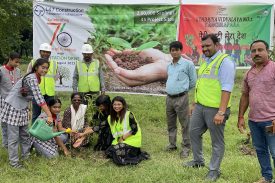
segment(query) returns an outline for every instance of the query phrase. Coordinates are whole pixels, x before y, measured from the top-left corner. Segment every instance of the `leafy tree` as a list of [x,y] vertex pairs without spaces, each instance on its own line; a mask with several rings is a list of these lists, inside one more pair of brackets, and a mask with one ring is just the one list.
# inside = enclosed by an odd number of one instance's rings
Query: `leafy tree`
[[0,7],[0,46],[1,44],[0,51],[0,63],[3,63],[8,54],[12,51],[16,51],[27,56],[31,55],[32,51],[32,0],[1,0]]
[[67,80],[66,81],[70,79],[70,72],[69,68],[64,66],[60,66],[58,69],[58,74],[59,76],[58,80],[59,78],[59,84],[61,85],[63,84],[63,80]]

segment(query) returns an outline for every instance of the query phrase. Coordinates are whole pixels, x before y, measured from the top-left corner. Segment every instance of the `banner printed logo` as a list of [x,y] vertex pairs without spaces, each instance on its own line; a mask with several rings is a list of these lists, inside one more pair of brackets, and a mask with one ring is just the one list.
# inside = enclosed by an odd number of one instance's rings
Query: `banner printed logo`
[[45,10],[44,7],[40,6],[41,5],[36,5],[34,9],[34,14],[38,16],[43,16],[45,14]]
[[66,32],[60,32],[57,36],[57,40],[60,45],[64,47],[66,47],[70,46],[72,42],[72,38],[70,34]]
[[[56,37],[58,42],[62,47],[69,47],[72,43],[72,38],[70,34],[66,32],[63,32],[64,26],[65,28],[66,23],[58,23],[52,22],[47,24],[56,26],[56,28],[52,37],[50,45],[52,45],[55,39]],[[60,29],[60,31],[58,30]],[[59,31],[59,33],[57,32]],[[57,34],[58,33],[58,36]]]

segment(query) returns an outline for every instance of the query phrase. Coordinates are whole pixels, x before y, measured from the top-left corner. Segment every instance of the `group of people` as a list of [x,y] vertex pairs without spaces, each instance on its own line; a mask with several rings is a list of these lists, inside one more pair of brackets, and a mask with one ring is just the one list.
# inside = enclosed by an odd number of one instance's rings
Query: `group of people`
[[[191,167],[195,168],[205,166],[205,162],[202,149],[202,136],[208,129],[210,133],[212,144],[212,155],[209,166],[209,170],[206,176],[206,180],[215,181],[220,177],[220,166],[224,153],[225,148],[224,139],[224,133],[225,123],[229,116],[231,104],[231,93],[234,85],[235,65],[234,61],[226,54],[222,53],[219,49],[219,40],[215,34],[208,34],[202,38],[202,51],[205,57],[205,61],[199,68],[197,78],[196,70],[194,64],[181,56],[182,48],[182,44],[178,41],[170,43],[170,52],[172,57],[172,61],[168,66],[167,72],[168,76],[166,87],[167,94],[166,103],[166,110],[169,140],[169,144],[166,149],[170,151],[177,149],[176,143],[177,129],[176,123],[178,118],[181,125],[182,139],[182,150],[180,154],[181,158],[187,158],[192,149],[193,156],[193,160],[182,164],[186,167]],[[194,95],[196,97],[189,110],[189,103],[188,92],[195,87]]]
[[[104,80],[98,60],[92,59],[93,48],[89,45],[85,43],[82,48],[83,60],[78,62],[75,69],[73,87],[74,91],[71,96],[71,105],[66,108],[62,118],[60,114],[62,105],[61,100],[55,97],[55,83],[58,73],[58,65],[56,61],[50,60],[51,50],[51,46],[46,43],[40,44],[40,58],[31,61],[28,67],[27,73],[22,78],[19,67],[20,61],[20,55],[14,52],[10,54],[8,61],[0,69],[0,89],[1,109],[2,145],[8,152],[10,166],[17,168],[21,168],[22,164],[19,158],[21,153],[21,160],[29,159],[30,151],[33,146],[36,152],[48,158],[58,156],[60,149],[67,156],[71,154],[70,149],[75,148],[84,147],[88,145],[90,141],[91,134],[97,131],[99,138],[93,150],[106,151],[107,157],[112,158],[117,165],[136,164],[150,156],[147,153],[140,150],[141,144],[141,130],[133,114],[127,109],[127,105],[124,98],[117,96],[111,101],[109,96],[104,94]],[[70,128],[69,134],[65,133],[45,141],[28,133],[29,123],[29,104],[32,100],[32,125],[41,120],[46,124],[52,127],[53,132],[61,131],[65,131]],[[87,116],[87,101],[82,100],[87,93],[97,97],[95,102],[99,110],[91,117]],[[90,121],[97,121],[96,125],[92,125]],[[19,146],[21,147],[21,151],[19,151]]]
[[[8,149],[10,165],[14,167],[21,167],[19,160],[18,146],[21,145],[22,159],[28,158],[31,144],[39,153],[49,158],[58,155],[58,146],[67,155],[71,154],[66,145],[69,141],[72,147],[77,148],[88,144],[90,135],[95,132],[99,133],[98,141],[94,148],[96,150],[105,150],[108,157],[112,158],[115,163],[120,165],[135,164],[149,157],[148,153],[141,151],[141,129],[132,112],[128,111],[125,99],[119,96],[115,97],[111,101],[109,96],[105,95],[104,77],[98,60],[92,59],[93,50],[90,45],[84,44],[82,48],[83,61],[77,62],[73,78],[73,88],[74,92],[71,96],[71,104],[64,112],[63,118],[60,117],[61,101],[55,98],[54,88],[56,75],[58,71],[57,62],[49,60],[51,51],[51,46],[45,43],[40,46],[40,58],[30,63],[28,74],[20,79],[20,71],[18,67],[20,60],[20,55],[12,52],[7,63],[0,68],[0,83],[1,111],[0,115],[2,130],[2,146]],[[235,72],[235,62],[229,55],[219,50],[220,45],[219,40],[215,34],[208,34],[201,39],[202,51],[205,57],[205,62],[201,64],[197,74],[194,64],[186,57],[182,55],[183,46],[180,41],[171,42],[170,47],[170,56],[164,55],[158,56],[159,51],[150,49],[139,54],[150,55],[154,58],[153,77],[146,78],[146,74],[148,70],[146,66],[136,71],[129,71],[119,67],[114,62],[110,50],[105,56],[108,64],[115,72],[119,79],[133,86],[154,81],[159,77],[167,78],[166,87],[167,96],[166,101],[166,111],[169,141],[166,150],[172,151],[177,149],[176,139],[177,135],[177,117],[181,125],[182,139],[182,149],[179,157],[187,158],[192,150],[194,160],[183,163],[184,167],[200,168],[205,166],[202,148],[202,139],[205,132],[209,129],[212,145],[212,154],[206,179],[215,182],[221,175],[220,166],[225,152],[224,130],[230,114],[232,91],[234,86]],[[239,106],[238,128],[243,134],[245,126],[244,115],[249,106],[250,110],[248,116],[253,143],[261,168],[262,177],[257,183],[273,182],[270,154],[275,162],[275,102],[271,99],[275,88],[275,63],[268,59],[268,44],[262,40],[256,40],[250,45],[251,54],[254,64],[244,77],[242,93]],[[53,131],[63,131],[69,128],[73,129],[70,134],[63,134],[47,141],[42,141],[33,136],[29,141],[28,126],[28,101],[33,101],[33,112],[32,123],[37,119],[43,119],[49,124],[53,124]],[[83,99],[83,94],[99,95],[95,102],[99,109],[91,120],[99,121],[98,125],[89,125],[86,113],[87,106]],[[189,108],[188,92],[194,89],[195,99]],[[139,71],[143,77],[135,77]],[[165,62],[166,68],[160,67]],[[143,78],[142,82],[137,78]]]
[[[228,54],[222,53],[219,49],[220,44],[216,34],[209,34],[201,38],[201,43],[202,47],[202,51],[205,57],[205,62],[200,65],[197,76],[193,63],[181,56],[182,48],[182,44],[178,41],[170,43],[170,53],[172,57],[172,62],[168,65],[167,70],[168,79],[166,85],[167,96],[166,101],[166,110],[169,140],[169,144],[166,149],[170,151],[177,149],[176,142],[177,128],[176,124],[177,116],[181,125],[182,137],[182,150],[180,154],[182,158],[187,158],[191,149],[192,151],[194,160],[183,163],[184,167],[200,168],[205,166],[205,161],[203,156],[202,145],[203,134],[209,129],[212,146],[212,154],[206,179],[210,181],[215,181],[221,176],[220,166],[225,152],[224,131],[226,122],[230,115],[231,101],[235,75],[235,62]],[[262,177],[256,183],[266,183],[273,182],[272,169],[270,158],[271,155],[275,167],[275,109],[272,92],[275,88],[275,63],[269,59],[268,54],[269,46],[264,40],[255,40],[250,47],[251,54],[254,64],[248,71],[243,79],[242,93],[239,105],[238,128],[241,133],[244,133],[245,125],[244,115],[249,106],[250,110],[248,116],[250,129],[253,143],[260,164]],[[195,99],[190,108],[187,93],[194,87]]]

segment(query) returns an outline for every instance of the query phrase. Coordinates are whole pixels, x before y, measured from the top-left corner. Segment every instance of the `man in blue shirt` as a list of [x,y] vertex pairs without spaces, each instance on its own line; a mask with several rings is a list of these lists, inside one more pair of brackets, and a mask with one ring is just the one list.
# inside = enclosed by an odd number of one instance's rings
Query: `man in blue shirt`
[[181,55],[182,49],[183,47],[181,42],[175,41],[170,44],[170,53],[172,57],[172,63],[168,65],[167,72],[168,78],[166,84],[166,90],[167,94],[166,103],[166,112],[168,129],[169,139],[169,144],[166,149],[170,151],[177,149],[176,143],[177,131],[177,116],[181,125],[182,137],[182,150],[180,154],[180,158],[185,158],[189,156],[191,145],[190,146],[189,129],[189,115],[188,117],[189,106],[188,91],[195,87],[196,79],[196,71],[193,62],[183,58]]

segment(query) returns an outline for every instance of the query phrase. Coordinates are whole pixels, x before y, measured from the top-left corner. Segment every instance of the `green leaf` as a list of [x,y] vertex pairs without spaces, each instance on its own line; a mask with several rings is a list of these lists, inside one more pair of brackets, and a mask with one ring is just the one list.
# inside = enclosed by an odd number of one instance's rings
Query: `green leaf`
[[111,37],[107,39],[107,43],[108,41],[111,45],[118,46],[125,48],[132,48],[130,43],[123,39],[115,37]]
[[136,47],[136,51],[140,51],[145,49],[152,48],[158,45],[159,44],[161,44],[159,42],[155,41],[150,41],[152,42],[148,42],[144,44],[143,44],[137,48]]

